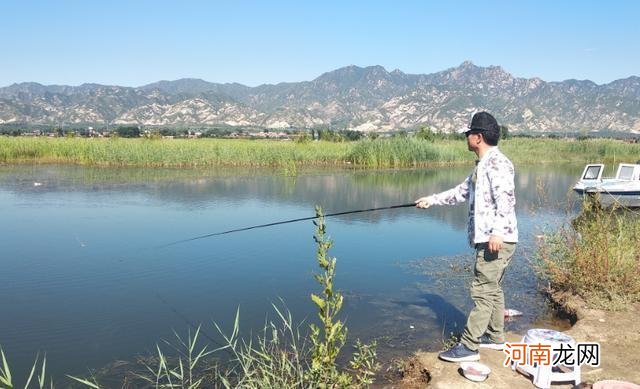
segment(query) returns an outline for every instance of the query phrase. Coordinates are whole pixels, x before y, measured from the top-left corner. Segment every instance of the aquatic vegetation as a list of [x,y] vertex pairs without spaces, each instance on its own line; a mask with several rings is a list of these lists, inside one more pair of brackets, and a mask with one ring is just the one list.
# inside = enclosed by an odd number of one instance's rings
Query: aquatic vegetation
[[0,162],[25,163],[65,163],[94,166],[184,167],[243,166],[287,167],[291,170],[291,164],[310,165],[342,164],[348,147],[346,143],[320,142],[309,142],[305,143],[268,141],[204,139],[131,139],[119,138],[99,139],[77,138],[24,138],[0,137]]
[[577,162],[581,163],[590,162],[596,162],[616,164],[620,162],[635,162],[638,158],[638,145],[612,139],[588,139],[584,140],[537,138],[512,138],[500,143],[500,148],[516,162],[523,163],[538,163],[553,162],[564,163]]
[[347,158],[355,165],[377,168],[395,168],[424,166],[429,163],[436,164],[449,164],[472,160],[466,148],[466,143],[453,141],[443,141],[436,143],[415,138],[403,137],[396,137],[387,139],[363,140],[355,143]]
[[[351,142],[307,141],[300,142],[263,140],[225,139],[195,139],[111,138],[107,139],[87,138],[38,138],[0,136],[0,163],[62,163],[95,166],[184,167],[276,167],[283,169],[286,175],[294,175],[298,166],[348,166],[368,168],[403,168],[464,163],[474,160],[472,154],[468,152],[464,141],[447,139],[426,140],[415,137],[402,137],[367,139]],[[637,145],[606,139],[577,141],[558,139],[526,138],[510,138],[500,143],[501,148],[517,163],[572,162],[598,161],[605,162],[635,161],[637,157]]]

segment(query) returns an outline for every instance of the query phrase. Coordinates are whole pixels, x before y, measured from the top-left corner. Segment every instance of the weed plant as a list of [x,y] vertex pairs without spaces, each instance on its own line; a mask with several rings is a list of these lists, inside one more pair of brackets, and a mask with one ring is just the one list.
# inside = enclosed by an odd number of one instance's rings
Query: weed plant
[[[38,353],[35,359],[34,363],[26,380],[24,386],[25,389],[29,388],[32,382],[40,389],[46,388],[47,387],[54,388],[53,380],[49,379],[49,385],[47,385],[46,360],[46,356],[43,356],[41,361]],[[0,388],[5,389],[13,389],[17,387],[14,381],[8,361],[2,349],[0,347],[0,357],[1,361],[0,370]],[[37,373],[37,377],[35,381],[33,379]],[[37,367],[39,363],[41,367]]]
[[347,328],[338,316],[343,304],[343,295],[339,292],[334,290],[336,259],[327,255],[333,243],[326,235],[326,227],[321,207],[316,207],[316,232],[314,239],[317,245],[317,260],[322,272],[313,276],[322,288],[321,295],[311,293],[311,298],[317,307],[321,326],[311,323],[311,367],[305,376],[318,388],[346,388],[367,386],[372,383],[375,372],[379,367],[376,361],[376,342],[365,346],[358,340],[355,345],[356,349],[350,364],[355,373],[355,378],[347,372],[339,371],[336,363],[336,359],[345,343],[347,336]]
[[552,289],[570,292],[579,295],[592,306],[607,309],[621,309],[628,303],[640,301],[640,279],[638,275],[640,268],[640,220],[637,211],[612,208],[601,208],[597,202],[586,201],[581,214],[555,232],[546,233],[538,249],[539,268],[549,280]]

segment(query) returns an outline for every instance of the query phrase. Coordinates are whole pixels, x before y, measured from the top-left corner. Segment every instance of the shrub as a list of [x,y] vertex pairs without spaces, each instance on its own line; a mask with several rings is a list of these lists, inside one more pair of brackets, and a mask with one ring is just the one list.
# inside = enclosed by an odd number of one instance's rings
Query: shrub
[[586,202],[582,213],[556,231],[545,234],[538,250],[539,268],[548,279],[553,289],[571,292],[584,298],[590,305],[607,309],[618,309],[627,303],[640,301],[640,279],[637,275],[640,268],[640,220],[634,211],[627,211],[613,208],[603,209],[594,202]]

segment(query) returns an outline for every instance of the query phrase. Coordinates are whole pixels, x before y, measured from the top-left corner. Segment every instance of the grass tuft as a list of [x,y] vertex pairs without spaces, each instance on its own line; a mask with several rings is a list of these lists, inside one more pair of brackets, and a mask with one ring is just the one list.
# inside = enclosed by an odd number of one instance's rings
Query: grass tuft
[[556,231],[545,234],[538,250],[539,269],[549,279],[552,289],[570,292],[579,295],[592,306],[605,309],[622,309],[627,303],[640,302],[640,279],[637,275],[640,270],[640,219],[636,210],[604,209],[591,202],[586,202],[582,213]]

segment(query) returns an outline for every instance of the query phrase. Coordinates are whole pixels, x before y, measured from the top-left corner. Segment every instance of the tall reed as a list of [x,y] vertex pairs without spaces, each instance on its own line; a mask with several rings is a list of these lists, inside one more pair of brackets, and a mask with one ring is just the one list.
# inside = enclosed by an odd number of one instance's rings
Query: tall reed
[[[365,139],[354,142],[328,142],[324,141],[302,142],[264,140],[210,139],[182,139],[74,138],[12,137],[0,136],[0,163],[64,163],[97,166],[182,167],[214,167],[218,166],[271,167],[285,168],[286,174],[293,174],[298,166],[353,166],[367,168],[407,168],[434,165],[444,165],[470,162],[475,156],[467,150],[466,141],[442,139],[434,141],[408,137]],[[515,163],[573,162],[635,162],[638,158],[637,145],[614,140],[588,140],[578,141],[554,139],[511,138],[501,142],[500,146]]]
[[399,138],[368,140],[363,140],[356,143],[346,158],[355,165],[377,168],[396,168],[424,166],[429,163],[448,164],[459,162],[471,159],[464,142],[446,141],[435,143],[415,138]]
[[343,143],[317,142],[300,143],[292,142],[207,139],[177,139],[173,140],[112,138],[108,139],[0,137],[0,162],[70,163],[84,165],[107,166],[187,167],[230,166],[285,166],[290,162],[308,165],[342,164],[349,145]]

